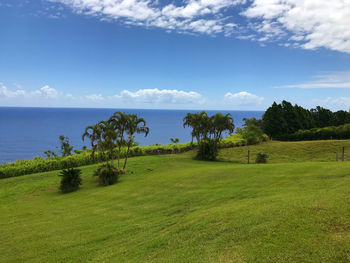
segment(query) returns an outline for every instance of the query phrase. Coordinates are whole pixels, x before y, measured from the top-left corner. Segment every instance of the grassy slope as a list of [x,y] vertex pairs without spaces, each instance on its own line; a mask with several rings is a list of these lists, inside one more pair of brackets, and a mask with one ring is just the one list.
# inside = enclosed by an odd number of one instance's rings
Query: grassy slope
[[123,175],[119,184],[104,188],[96,186],[96,179],[91,176],[96,166],[83,167],[83,185],[80,191],[65,195],[59,194],[56,189],[59,182],[58,172],[50,172],[0,180],[0,262],[281,262],[350,262],[350,163],[305,163],[249,165],[220,162],[214,163],[195,161],[185,155],[171,156],[151,156],[131,158],[129,174]]
[[313,141],[291,142],[285,142],[273,141],[265,142],[255,145],[222,149],[219,156],[221,159],[239,163],[247,163],[248,150],[250,149],[251,161],[255,162],[256,153],[265,153],[269,155],[268,161],[271,163],[292,162],[328,161],[335,161],[336,157],[335,152],[338,152],[338,157],[341,161],[341,155],[342,147],[345,147],[345,160],[350,162],[350,140],[329,140],[325,141]]

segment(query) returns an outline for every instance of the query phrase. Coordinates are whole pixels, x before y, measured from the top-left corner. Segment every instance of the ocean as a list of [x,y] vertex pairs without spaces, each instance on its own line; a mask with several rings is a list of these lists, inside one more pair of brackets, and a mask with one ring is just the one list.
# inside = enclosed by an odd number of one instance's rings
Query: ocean
[[[120,111],[135,114],[145,119],[150,130],[148,137],[136,136],[136,141],[143,145],[150,145],[158,143],[165,144],[170,143],[170,137],[179,138],[180,143],[189,142],[191,139],[189,128],[183,128],[183,119],[188,112],[194,113],[200,111],[196,110],[155,110],[133,109],[104,109],[62,108],[42,108],[0,107],[0,163],[12,162],[21,159],[32,159],[36,156],[44,157],[43,152],[49,150],[59,153],[59,141],[58,137],[61,135],[68,136],[71,144],[76,149],[80,149],[84,146],[89,146],[88,141],[83,142],[81,138],[86,126],[94,124],[101,120],[106,120],[116,111]],[[236,127],[241,127],[243,123],[243,118],[249,118],[253,117],[260,118],[264,112],[260,111],[207,111],[210,116],[218,112],[227,113],[231,113]]]

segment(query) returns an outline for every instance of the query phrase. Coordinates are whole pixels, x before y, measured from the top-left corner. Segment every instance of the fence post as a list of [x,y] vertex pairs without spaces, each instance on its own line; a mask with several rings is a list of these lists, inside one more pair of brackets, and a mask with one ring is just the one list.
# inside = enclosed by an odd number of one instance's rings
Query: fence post
[[342,149],[342,162],[344,162],[345,148],[344,146]]
[[338,163],[338,152],[335,152],[336,156],[336,160]]
[[250,150],[248,150],[248,165],[250,162]]

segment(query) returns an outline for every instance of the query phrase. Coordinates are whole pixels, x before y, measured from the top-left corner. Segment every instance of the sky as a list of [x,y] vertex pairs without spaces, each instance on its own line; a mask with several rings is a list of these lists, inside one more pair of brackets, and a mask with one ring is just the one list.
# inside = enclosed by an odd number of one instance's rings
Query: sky
[[285,100],[309,108],[319,105],[334,110],[350,110],[350,0],[173,0],[35,0],[0,0],[0,106],[45,107],[135,108],[148,109],[264,110],[274,102]]

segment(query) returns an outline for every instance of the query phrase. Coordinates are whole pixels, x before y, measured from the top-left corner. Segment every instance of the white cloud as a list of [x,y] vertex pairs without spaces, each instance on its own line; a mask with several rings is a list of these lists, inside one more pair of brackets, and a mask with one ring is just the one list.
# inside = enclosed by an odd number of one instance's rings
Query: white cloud
[[33,96],[34,95],[46,98],[54,98],[58,96],[59,94],[56,89],[52,88],[51,88],[47,85],[40,89],[33,92]]
[[[280,37],[286,34],[290,35],[289,39],[284,40],[288,42],[292,42],[298,46],[305,49],[315,49],[323,47],[333,50],[350,53],[350,0],[333,0],[329,1],[325,0],[253,0],[253,2],[242,14],[248,18],[257,20],[256,32],[267,34],[271,39],[271,34]],[[261,30],[261,23],[265,24],[265,29]]]
[[350,110],[350,97],[346,97],[342,96],[340,97],[329,97],[325,99],[314,99],[313,102],[314,105],[320,105],[327,108],[331,108],[337,110]]
[[141,26],[162,28],[168,31],[174,30],[181,33],[200,33],[212,35],[220,33],[231,37],[234,33],[238,39],[248,38],[253,41],[263,42],[270,41],[280,41],[281,46],[299,47],[306,49],[316,49],[322,47],[342,52],[350,53],[350,0],[253,0],[249,1],[243,0],[182,0],[163,5],[159,0],[46,0],[51,2],[62,3],[72,8],[76,13],[94,16],[104,20],[118,20],[128,24]]
[[135,92],[124,90],[118,95],[113,96],[118,99],[140,103],[154,103],[163,104],[167,103],[178,104],[199,103],[203,102],[203,97],[199,93],[192,91],[188,92],[180,90],[175,90],[161,89],[163,90],[155,89],[141,89]]
[[62,3],[71,7],[76,13],[97,16],[103,19],[116,20],[120,20],[127,24],[149,27],[156,27],[163,28],[167,30],[175,30],[179,32],[212,34],[221,33],[227,35],[231,34],[236,24],[231,21],[227,21],[227,17],[223,18],[222,13],[226,9],[245,2],[245,0],[191,0],[180,2],[176,5],[172,3],[165,5],[161,5],[158,0],[50,0],[48,1]]
[[350,89],[350,72],[334,72],[336,73],[332,73],[315,76],[313,80],[302,83],[296,84],[287,85],[276,87],[279,88],[290,88],[311,89],[320,89],[324,88],[341,89]]
[[105,99],[102,95],[103,94],[90,94],[92,95],[88,95],[85,97],[89,100],[94,101],[96,102],[101,101]]
[[240,106],[241,105],[257,105],[261,104],[264,99],[265,98],[243,91],[242,92],[234,93],[234,94],[229,92],[224,95],[224,100],[227,104]]
[[26,93],[23,89],[11,90],[7,89],[7,87],[2,83],[0,83],[0,98],[14,98],[22,96],[22,97],[26,95]]

